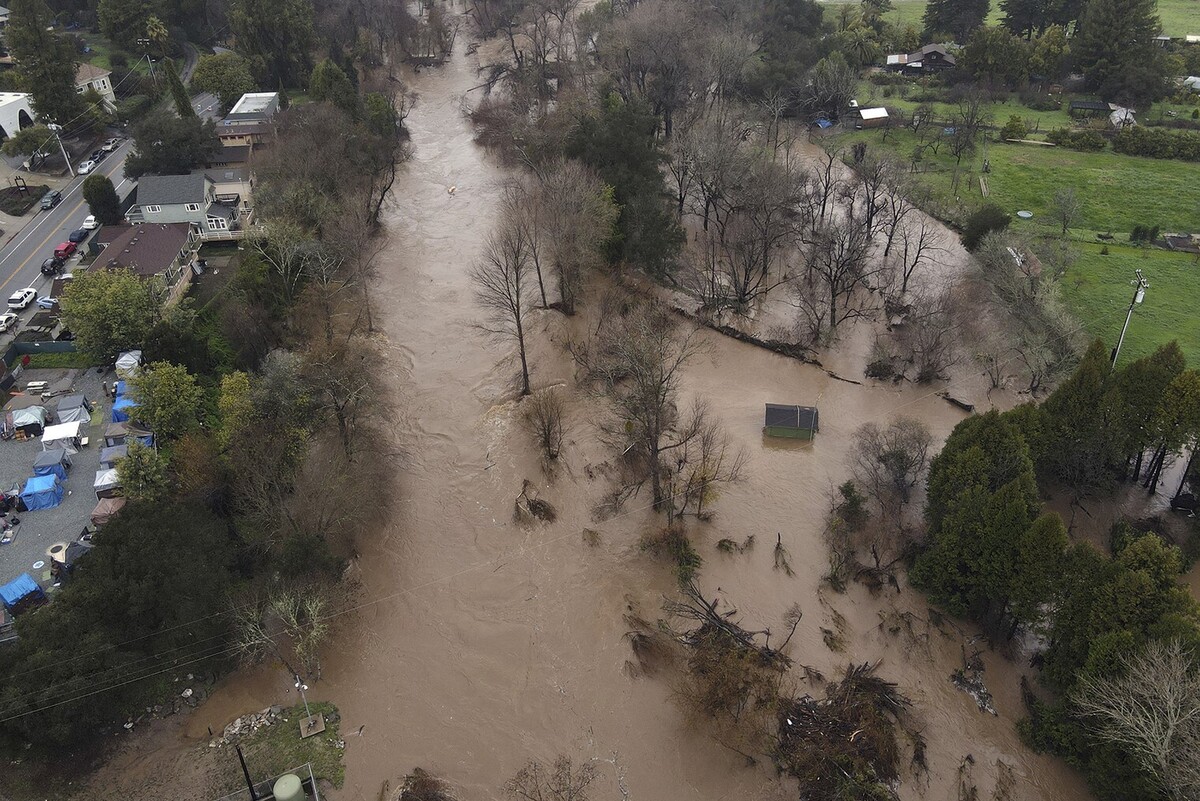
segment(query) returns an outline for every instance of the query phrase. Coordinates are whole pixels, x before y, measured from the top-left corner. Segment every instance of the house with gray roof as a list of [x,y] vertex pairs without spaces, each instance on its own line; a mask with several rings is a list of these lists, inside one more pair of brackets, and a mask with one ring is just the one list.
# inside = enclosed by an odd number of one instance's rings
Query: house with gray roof
[[184,175],[144,176],[138,181],[136,199],[126,216],[130,223],[172,224],[189,223],[199,235],[229,232],[239,227],[238,198],[229,203],[230,197],[218,193],[216,184],[204,170]]

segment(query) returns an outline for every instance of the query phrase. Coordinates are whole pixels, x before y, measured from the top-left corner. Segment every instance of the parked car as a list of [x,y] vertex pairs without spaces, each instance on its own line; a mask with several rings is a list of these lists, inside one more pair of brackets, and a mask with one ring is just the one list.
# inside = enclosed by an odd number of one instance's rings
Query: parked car
[[88,237],[89,233],[88,229],[81,228],[71,232],[68,238],[69,242],[78,244]]
[[52,257],[44,260],[41,266],[41,272],[45,275],[54,275],[62,271],[63,263],[56,258]]
[[76,251],[77,247],[76,243],[71,241],[67,241],[59,244],[54,250],[54,257],[64,262]]
[[29,306],[37,297],[37,290],[31,287],[27,287],[13,293],[9,298],[7,302],[8,308],[12,310],[22,310]]
[[78,174],[83,175],[91,173],[97,166],[97,162],[90,159],[83,162],[78,166],[77,171]]
[[61,192],[54,190],[50,190],[45,194],[41,200],[41,208],[44,210],[48,210],[53,208],[61,201],[62,197]]
[[108,151],[104,151],[103,149],[97,149],[91,153],[90,160],[94,161],[98,163],[107,155],[108,155]]
[[110,138],[104,142],[101,149],[107,152],[111,152],[117,149],[120,146],[121,138]]
[[44,296],[37,299],[37,306],[42,309],[51,310],[57,305],[59,299],[48,296]]
[[100,224],[94,215],[90,215],[86,217],[81,226],[82,229],[90,231],[99,228]]
[[18,316],[13,312],[6,312],[0,315],[0,332],[6,332],[16,327],[19,320]]

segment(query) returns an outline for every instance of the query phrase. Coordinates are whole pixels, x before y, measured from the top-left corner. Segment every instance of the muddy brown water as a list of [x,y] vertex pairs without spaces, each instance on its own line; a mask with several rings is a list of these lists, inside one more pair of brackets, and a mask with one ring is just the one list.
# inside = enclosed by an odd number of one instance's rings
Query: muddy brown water
[[[795,799],[797,791],[766,765],[752,767],[683,719],[664,680],[629,676],[625,612],[632,607],[653,618],[674,584],[670,572],[637,549],[638,535],[657,521],[639,496],[617,518],[596,522],[591,510],[608,487],[598,467],[612,456],[596,437],[597,402],[575,395],[565,464],[548,480],[513,412],[513,362],[470,327],[475,316],[466,274],[493,222],[500,183],[511,174],[475,146],[461,110],[461,95],[477,83],[474,60],[459,53],[449,65],[414,76],[420,99],[409,119],[415,156],[396,186],[376,299],[397,409],[396,510],[392,525],[377,538],[359,543],[360,610],[341,619],[309,697],[336,702],[344,719],[346,784],[332,799],[376,799],[382,784],[419,765],[449,780],[463,800],[499,798],[501,784],[531,758],[550,760],[560,753],[595,762],[601,772],[593,799]],[[972,754],[980,798],[990,798],[999,773],[1010,769],[1018,784],[1013,799],[1086,799],[1081,779],[1057,760],[1033,754],[1020,744],[1013,724],[1021,715],[1017,665],[985,652],[986,678],[1000,716],[985,715],[947,680],[972,632],[941,634],[918,623],[912,636],[886,633],[880,617],[898,610],[925,617],[928,609],[912,591],[875,597],[858,587],[843,595],[820,593],[826,557],[820,534],[830,488],[845,479],[847,438],[859,424],[903,414],[919,418],[942,438],[963,416],[926,387],[843,383],[814,368],[705,332],[706,350],[687,370],[686,394],[702,394],[749,457],[745,481],[722,491],[714,520],[691,529],[705,559],[700,587],[740,611],[748,627],[781,629],[786,609],[798,602],[805,613],[790,650],[796,661],[832,674],[849,659],[881,661],[880,673],[912,695],[928,741],[929,776],[900,786],[901,798],[956,798],[959,761]],[[156,799],[169,787],[180,798],[201,798],[182,769],[187,752],[241,713],[297,700],[282,669],[264,666],[228,678],[189,719],[160,727],[115,758],[98,780],[138,774],[123,797]],[[822,431],[811,446],[780,446],[761,437],[763,405],[767,401],[819,405]],[[535,319],[534,382],[574,387],[570,360],[562,348],[571,326],[552,312]],[[559,513],[553,524],[525,526],[513,522],[512,505],[525,477],[535,481]],[[861,376],[868,338],[855,332],[835,364],[844,375]],[[820,628],[832,626],[832,608],[845,618],[846,649],[837,655],[824,646]],[[753,533],[759,544],[744,555],[721,555],[713,546],[721,536],[741,540]],[[777,532],[790,552],[794,577],[772,569],[772,548]],[[964,375],[962,386],[984,400],[978,380]],[[584,544],[584,527],[600,532],[599,545]]]

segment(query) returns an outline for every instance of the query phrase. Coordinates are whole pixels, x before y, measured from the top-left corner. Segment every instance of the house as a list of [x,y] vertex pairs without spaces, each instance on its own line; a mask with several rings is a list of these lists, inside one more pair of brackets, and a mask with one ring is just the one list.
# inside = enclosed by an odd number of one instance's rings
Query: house
[[763,431],[767,436],[812,440],[819,429],[819,411],[814,407],[772,404],[767,403],[765,413],[765,423]]
[[272,119],[279,109],[279,92],[257,92],[244,94],[233,106],[222,122],[222,126],[252,125],[267,122]]
[[890,70],[911,74],[925,74],[941,72],[954,68],[957,64],[957,60],[946,45],[938,44],[928,44],[913,53],[888,55],[886,59],[886,67]]
[[89,90],[94,90],[102,96],[107,111],[115,110],[116,96],[111,80],[111,72],[86,63],[78,65],[76,72],[75,81],[77,92],[82,94]]
[[145,223],[116,227],[105,227],[100,234],[102,249],[94,264],[106,269],[129,269],[144,279],[161,282],[160,291],[164,301],[169,304],[178,300],[185,292],[191,276],[190,266],[199,243],[191,224],[182,222],[149,224]]
[[200,173],[212,184],[214,202],[244,212],[252,207],[253,175],[246,165],[232,165],[223,167],[213,167],[193,171],[192,175]]
[[[143,176],[138,182],[136,200],[126,215],[128,222],[163,224],[189,223],[198,235],[222,233],[240,229],[242,221],[237,201],[230,203],[218,196],[215,182],[203,170],[184,175],[158,176]],[[229,183],[236,187],[229,195],[250,194],[242,189],[243,181],[231,179]]]
[[216,130],[219,140],[224,148],[239,148],[261,144],[269,141],[274,134],[274,127],[267,123],[255,123],[230,126],[219,125]]

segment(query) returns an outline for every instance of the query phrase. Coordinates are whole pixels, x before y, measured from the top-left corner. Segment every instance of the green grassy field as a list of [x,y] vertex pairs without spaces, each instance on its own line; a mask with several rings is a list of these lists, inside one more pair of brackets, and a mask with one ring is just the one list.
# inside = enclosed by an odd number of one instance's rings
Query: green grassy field
[[1082,244],[1078,261],[1068,271],[1062,282],[1063,293],[1069,307],[1084,325],[1090,335],[1101,337],[1112,346],[1117,341],[1133,292],[1130,282],[1134,277],[1134,269],[1141,269],[1150,283],[1144,302],[1135,310],[1120,358],[1122,364],[1147,355],[1160,345],[1174,339],[1178,340],[1190,366],[1200,365],[1200,263],[1195,256],[1154,249],[1109,244],[1110,255],[1101,255],[1101,244]]
[[[1159,13],[1164,33],[1173,36],[1183,36],[1187,34],[1200,34],[1200,0],[1158,0]],[[920,27],[926,4],[925,0],[892,0],[895,9],[884,16],[887,21],[900,25],[912,25]],[[827,20],[836,14],[836,6],[848,3],[857,4],[857,0],[821,0],[822,4],[834,7],[827,11]],[[988,22],[992,24],[998,23],[1003,15],[999,8],[999,3],[993,0]]]

